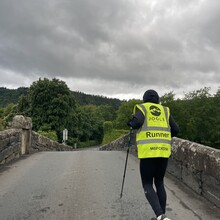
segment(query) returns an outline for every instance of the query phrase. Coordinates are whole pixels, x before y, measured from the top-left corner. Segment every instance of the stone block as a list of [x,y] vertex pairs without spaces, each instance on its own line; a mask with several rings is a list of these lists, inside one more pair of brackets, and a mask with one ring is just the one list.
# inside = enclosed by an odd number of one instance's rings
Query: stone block
[[10,146],[10,138],[5,138],[7,139],[0,140],[0,152],[4,150],[5,149]]
[[2,165],[6,163],[6,160],[5,159],[1,160],[0,158],[0,165]]
[[32,122],[31,118],[27,117],[25,117],[22,115],[16,115],[13,119],[12,123],[12,127],[14,128],[21,129],[31,129],[32,127]]
[[181,161],[174,160],[171,158],[170,158],[168,163],[167,172],[174,176],[178,179],[181,180],[182,178],[182,165]]
[[194,170],[188,167],[183,166],[182,169],[182,182],[186,184],[188,186],[193,190],[199,194],[201,195],[202,193],[202,185],[201,172],[200,172],[196,170]]
[[15,159],[16,157],[16,153],[14,153],[10,154],[5,160],[5,163],[7,163]]
[[8,136],[7,132],[3,131],[1,131],[0,134],[0,141],[1,141],[7,138]]
[[0,161],[1,161],[7,158],[12,154],[13,154],[14,151],[13,146],[12,148],[11,146],[7,148],[2,151],[0,155]]
[[19,143],[20,142],[19,138],[20,140],[19,135],[19,133],[18,133],[14,135],[9,138],[9,142],[12,143]]
[[202,195],[217,206],[220,207],[220,182],[215,178],[211,176],[206,174],[207,173],[203,173],[202,177],[203,181],[202,190]]
[[19,133],[19,130],[17,129],[10,129],[2,131],[0,133],[0,141],[10,137]]

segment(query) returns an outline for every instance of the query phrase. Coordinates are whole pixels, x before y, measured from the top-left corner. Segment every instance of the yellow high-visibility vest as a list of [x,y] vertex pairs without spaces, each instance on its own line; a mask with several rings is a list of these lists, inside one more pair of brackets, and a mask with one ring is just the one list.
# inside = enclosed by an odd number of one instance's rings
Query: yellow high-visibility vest
[[134,114],[137,108],[142,112],[145,117],[145,120],[141,128],[137,130],[136,136],[136,140],[138,152],[138,158],[151,158],[160,157],[169,158],[171,154],[171,134],[169,122],[170,111],[169,108],[158,104],[147,102],[148,103],[138,104],[134,108]]

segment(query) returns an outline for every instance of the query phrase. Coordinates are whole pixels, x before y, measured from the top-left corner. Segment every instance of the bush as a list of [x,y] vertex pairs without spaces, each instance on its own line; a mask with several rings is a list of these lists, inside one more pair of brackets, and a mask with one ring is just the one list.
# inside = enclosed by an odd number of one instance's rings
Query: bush
[[58,138],[55,131],[45,131],[39,130],[38,132],[39,134],[44,136],[52,140],[57,141],[58,141]]
[[73,147],[74,149],[75,143],[78,148],[79,142],[78,138],[76,138],[68,137],[68,141],[67,139],[66,144]]
[[113,123],[110,121],[106,121],[103,123],[104,133],[108,133],[112,131],[113,129]]
[[3,124],[3,120],[1,118],[0,120],[0,131],[4,130]]
[[86,142],[79,142],[79,145],[77,145],[77,148],[83,148],[97,146],[98,144],[99,143],[95,140],[90,140]]
[[110,143],[115,140],[129,133],[129,131],[127,130],[115,130],[115,129],[111,131],[104,134],[104,138],[103,139],[102,144],[106,144]]

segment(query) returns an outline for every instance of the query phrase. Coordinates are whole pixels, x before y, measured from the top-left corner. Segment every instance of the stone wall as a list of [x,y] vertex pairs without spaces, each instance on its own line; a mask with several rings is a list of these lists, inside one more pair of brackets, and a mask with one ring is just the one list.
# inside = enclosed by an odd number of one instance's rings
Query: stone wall
[[61,144],[46,137],[38,134],[37,132],[32,131],[32,135],[31,140],[32,138],[31,145],[31,150],[34,151],[65,151],[69,151],[73,150],[73,148],[69,146],[62,144]]
[[10,130],[2,131],[0,133],[0,164],[4,164],[9,162],[14,159],[19,157],[21,153],[21,146],[20,148],[21,142],[21,137],[20,133],[18,129],[8,129]]
[[173,138],[172,145],[172,155],[169,164],[168,171],[192,189],[206,198],[211,201],[219,207],[220,207],[220,150],[219,150],[185,140],[177,138]]
[[69,146],[61,144],[48,138],[38,134],[32,130],[32,125],[31,118],[25,117],[21,115],[18,115],[13,118],[12,124],[12,128],[4,131],[0,131],[0,165],[7,163],[19,157],[24,154],[27,154],[38,151],[70,151],[74,149]]
[[[177,138],[173,138],[172,143],[172,155],[170,159],[167,171],[185,184],[193,190],[206,198],[212,202],[217,206],[220,207],[220,150],[219,150],[185,140]],[[128,134],[123,137],[109,144],[101,146],[99,150],[127,150],[128,142]],[[134,135],[133,133],[130,151],[133,155],[137,156],[137,152],[134,139]]]

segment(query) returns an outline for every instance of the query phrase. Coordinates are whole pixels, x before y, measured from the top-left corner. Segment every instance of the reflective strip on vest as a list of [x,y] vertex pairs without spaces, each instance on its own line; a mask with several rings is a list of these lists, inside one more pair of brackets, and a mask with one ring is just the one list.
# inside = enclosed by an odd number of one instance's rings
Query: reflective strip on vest
[[171,153],[171,135],[169,121],[170,112],[169,114],[169,108],[158,104],[152,103],[146,103],[140,104],[135,106],[134,111],[135,112],[137,107],[145,116],[145,120],[141,128],[137,131],[136,138],[137,145],[138,149],[138,158],[164,157],[168,158]]

